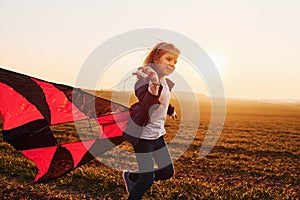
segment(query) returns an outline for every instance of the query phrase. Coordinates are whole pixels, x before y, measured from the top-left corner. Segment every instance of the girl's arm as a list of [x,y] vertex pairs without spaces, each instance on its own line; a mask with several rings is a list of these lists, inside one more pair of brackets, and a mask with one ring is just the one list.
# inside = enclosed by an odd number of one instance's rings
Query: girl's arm
[[154,84],[150,81],[152,80],[140,78],[136,83],[135,86],[135,94],[139,101],[142,101],[145,96],[148,92],[153,95],[159,97],[160,95],[160,84]]
[[[149,119],[151,114],[150,108],[151,106],[160,104],[159,99],[159,95],[157,96],[152,94],[148,91],[148,87],[149,83],[145,83],[145,81],[141,79],[136,83],[135,88],[135,93],[137,97],[139,100],[139,102],[134,104],[131,108],[130,118],[126,129],[124,133],[123,132],[123,137],[131,143],[131,144],[136,145],[138,141],[138,139],[142,133],[143,125],[144,127],[147,123]],[[162,90],[162,86],[160,86],[159,90],[159,94],[160,94]]]
[[132,119],[136,124],[140,126],[144,126],[147,122],[151,113],[150,112],[150,108],[154,105],[158,105],[160,104],[159,99],[160,94],[163,88],[160,84],[160,86],[158,91],[158,95],[153,95],[149,90],[149,80],[139,79],[135,85],[135,94],[138,98],[139,102],[133,105],[131,114],[130,114]]

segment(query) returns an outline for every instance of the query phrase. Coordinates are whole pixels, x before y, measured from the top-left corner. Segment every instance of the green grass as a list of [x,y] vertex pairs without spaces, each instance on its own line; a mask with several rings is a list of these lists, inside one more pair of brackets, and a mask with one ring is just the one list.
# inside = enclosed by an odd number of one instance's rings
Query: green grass
[[[199,151],[208,127],[210,119],[210,114],[204,108],[201,114],[201,118],[196,137],[190,147],[179,159],[174,162],[175,170],[175,176],[169,180],[156,182],[146,194],[144,199],[234,199],[300,199],[300,106],[251,103],[245,102],[229,102],[226,120],[222,134],[211,153],[204,158],[199,157]],[[121,171],[110,168],[94,160],[82,166],[62,177],[42,184],[27,184],[34,178],[37,171],[33,163],[1,139],[0,144],[0,175],[1,179],[0,186],[0,199],[126,199],[127,197],[121,176]],[[64,126],[56,126],[52,128],[61,141],[71,141],[78,140],[78,135],[74,134],[74,128],[71,123]],[[168,120],[166,128],[168,133],[167,140],[171,140],[178,131],[179,121]],[[129,145],[125,143],[121,147],[129,150]],[[181,124],[186,127],[188,131],[189,123]]]

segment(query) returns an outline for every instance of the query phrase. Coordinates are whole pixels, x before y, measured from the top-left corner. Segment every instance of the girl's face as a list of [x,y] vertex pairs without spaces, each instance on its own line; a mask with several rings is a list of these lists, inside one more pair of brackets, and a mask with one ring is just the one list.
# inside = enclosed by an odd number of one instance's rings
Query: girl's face
[[160,77],[163,77],[171,74],[175,69],[175,64],[177,63],[178,55],[173,53],[167,52],[166,52],[157,59],[154,60],[155,64],[157,64],[155,69]]

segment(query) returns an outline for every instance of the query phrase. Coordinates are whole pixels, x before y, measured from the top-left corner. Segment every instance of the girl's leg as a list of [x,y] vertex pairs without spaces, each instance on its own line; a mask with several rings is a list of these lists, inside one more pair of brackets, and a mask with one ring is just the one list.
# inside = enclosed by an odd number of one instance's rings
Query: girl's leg
[[171,178],[174,174],[174,170],[172,160],[167,146],[162,136],[161,138],[159,138],[156,144],[156,148],[157,150],[153,152],[153,155],[154,159],[158,166],[158,168],[159,169],[155,170],[155,181],[158,180],[165,180]]
[[[174,175],[174,170],[171,157],[168,149],[163,137],[156,140],[140,140],[138,144],[134,148],[135,151],[139,169],[142,173],[130,173],[130,177],[135,183],[135,184],[131,191],[128,199],[141,199],[144,194],[151,186],[155,180],[165,180],[170,178]],[[158,169],[154,171],[154,164],[153,157],[158,166]]]
[[154,180],[154,173],[153,168],[154,164],[152,152],[153,152],[153,148],[152,141],[142,140],[139,141],[139,142],[134,148],[136,154],[136,158],[137,160],[140,173],[133,173],[129,174],[133,177],[135,176],[137,180],[136,181],[134,186],[131,191],[129,197],[127,198],[131,200],[136,199],[141,199],[142,197],[152,185]]
[[137,181],[132,189],[128,198],[128,200],[138,200],[142,199],[142,197],[147,191],[151,186],[153,184],[154,178],[154,173],[152,172],[147,172],[145,173],[141,173],[140,172],[138,181]]

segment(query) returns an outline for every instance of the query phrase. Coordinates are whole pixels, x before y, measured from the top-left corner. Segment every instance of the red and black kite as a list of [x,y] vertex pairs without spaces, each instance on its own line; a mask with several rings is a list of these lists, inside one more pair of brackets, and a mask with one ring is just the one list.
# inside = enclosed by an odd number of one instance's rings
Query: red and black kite
[[[2,127],[3,139],[9,143],[15,148],[21,152],[35,163],[38,169],[38,173],[33,182],[41,182],[55,178],[60,176],[95,158],[94,155],[100,155],[117,145],[121,144],[125,140],[122,136],[123,130],[126,128],[129,116],[129,111],[127,107],[93,95],[76,88],[60,84],[52,83],[0,68],[0,111],[3,122]],[[90,119],[95,118],[101,127],[98,138],[90,140],[59,144],[51,131],[50,126],[80,120]]]

